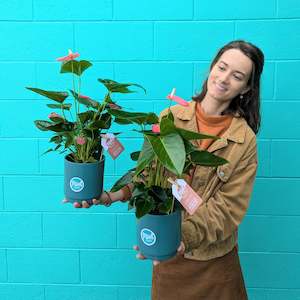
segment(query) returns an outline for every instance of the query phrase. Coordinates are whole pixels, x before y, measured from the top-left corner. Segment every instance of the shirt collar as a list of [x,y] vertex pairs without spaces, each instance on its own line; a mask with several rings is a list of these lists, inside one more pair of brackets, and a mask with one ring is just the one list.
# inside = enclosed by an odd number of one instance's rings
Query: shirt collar
[[[238,117],[237,115],[233,117],[231,124],[224,134],[223,133],[222,139],[227,139],[237,143],[244,143],[246,133],[247,123],[244,118]],[[189,102],[189,106],[183,107],[185,106],[177,106],[176,115],[177,118],[184,121],[189,121],[193,120],[196,121],[195,108],[196,110],[196,101],[192,100],[194,101]]]

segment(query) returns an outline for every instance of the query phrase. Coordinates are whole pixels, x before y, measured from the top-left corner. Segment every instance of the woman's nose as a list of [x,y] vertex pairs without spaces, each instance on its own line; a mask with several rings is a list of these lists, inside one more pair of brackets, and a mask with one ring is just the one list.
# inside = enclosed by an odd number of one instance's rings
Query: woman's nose
[[227,84],[229,82],[229,78],[230,76],[229,72],[225,72],[220,74],[219,73],[219,78],[221,82]]

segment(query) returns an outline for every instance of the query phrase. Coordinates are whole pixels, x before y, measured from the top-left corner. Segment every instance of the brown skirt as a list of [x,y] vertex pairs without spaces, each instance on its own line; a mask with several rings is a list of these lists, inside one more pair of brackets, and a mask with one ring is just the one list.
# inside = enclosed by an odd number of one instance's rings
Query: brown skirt
[[184,258],[183,256],[179,255],[165,262],[161,263],[153,268],[152,285],[152,300],[223,300],[246,300],[248,299],[241,269],[237,248],[236,246],[232,251],[222,257],[216,258],[206,261],[198,261]]

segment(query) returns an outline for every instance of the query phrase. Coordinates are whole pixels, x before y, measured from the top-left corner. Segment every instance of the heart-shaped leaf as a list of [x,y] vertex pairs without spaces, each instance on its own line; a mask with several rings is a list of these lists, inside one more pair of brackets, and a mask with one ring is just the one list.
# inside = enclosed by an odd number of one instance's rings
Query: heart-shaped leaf
[[144,142],[142,150],[139,156],[135,173],[137,175],[141,173],[146,167],[150,165],[150,164],[154,158],[155,154],[151,145],[147,139],[145,139]]
[[68,93],[66,92],[55,91],[51,91],[43,90],[38,88],[26,87],[26,89],[30,90],[38,94],[43,96],[60,103],[63,103],[66,98],[68,97]]
[[199,165],[206,166],[217,166],[222,165],[227,163],[229,162],[225,159],[221,157],[214,155],[214,154],[207,151],[201,151],[197,150],[190,153],[190,156],[192,163]]
[[60,109],[66,110],[70,110],[70,109],[72,105],[73,104],[47,104],[47,107],[54,109],[58,109],[62,110]]
[[176,133],[172,133],[165,136],[159,136],[145,135],[146,139],[148,140],[151,145],[153,150],[160,161],[167,169],[178,176],[181,176],[183,171],[186,155],[184,144],[182,139],[180,135]]
[[130,86],[135,86],[140,88],[144,90],[145,94],[146,92],[146,90],[141,85],[133,83],[119,83],[113,80],[107,79],[98,79],[98,81],[104,85],[108,90],[109,92],[114,93],[133,93],[136,91],[132,91],[127,88]]
[[64,62],[62,63],[60,73],[73,73],[79,76],[87,69],[92,66],[92,65],[93,64],[86,60],[77,61],[75,60],[69,60],[71,61]]
[[219,137],[211,135],[202,134],[197,132],[190,131],[180,128],[176,128],[176,130],[184,139],[189,140],[206,139],[215,139],[213,140],[219,139]]

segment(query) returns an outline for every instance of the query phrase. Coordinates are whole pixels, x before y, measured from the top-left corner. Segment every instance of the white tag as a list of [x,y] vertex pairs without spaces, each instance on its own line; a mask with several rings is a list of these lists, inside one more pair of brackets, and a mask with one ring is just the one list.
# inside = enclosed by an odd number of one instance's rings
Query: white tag
[[190,215],[193,215],[197,209],[203,202],[202,198],[191,188],[184,179],[176,179],[172,184],[172,193],[174,196],[182,205]]
[[114,134],[110,133],[106,133],[108,134],[101,134],[101,146],[107,151],[111,144],[113,139],[115,139],[115,138]]
[[115,135],[111,133],[108,133],[104,135],[101,135],[102,139],[101,140],[101,144],[104,149],[107,150],[110,155],[113,159],[115,159],[124,151],[124,147],[116,137]]

